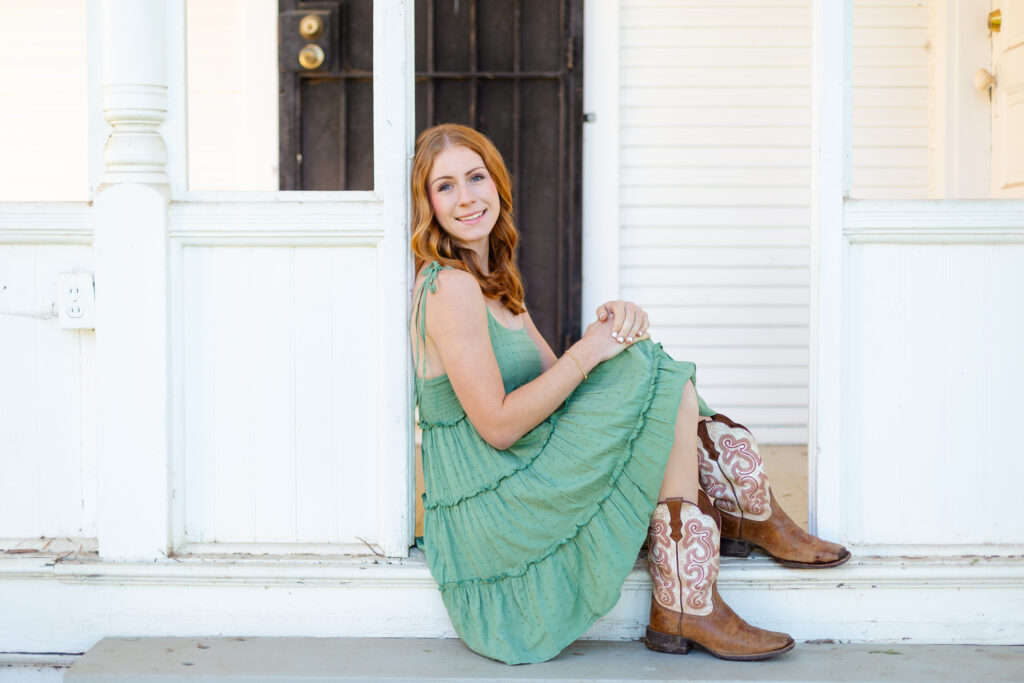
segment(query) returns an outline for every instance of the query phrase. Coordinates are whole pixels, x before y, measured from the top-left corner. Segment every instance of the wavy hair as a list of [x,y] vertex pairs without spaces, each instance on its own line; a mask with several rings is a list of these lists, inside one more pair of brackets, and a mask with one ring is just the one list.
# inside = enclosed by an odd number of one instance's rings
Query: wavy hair
[[[473,274],[486,297],[498,300],[515,315],[525,312],[522,278],[516,263],[516,247],[519,236],[514,224],[510,176],[500,153],[486,136],[466,126],[451,123],[438,125],[423,131],[417,138],[411,176],[412,228],[411,247],[418,272],[424,264],[435,261]],[[429,174],[436,159],[447,147],[465,147],[479,155],[496,186],[500,202],[499,215],[488,239],[488,275],[483,274],[477,265],[475,252],[444,231],[437,221],[430,202],[428,188]]]

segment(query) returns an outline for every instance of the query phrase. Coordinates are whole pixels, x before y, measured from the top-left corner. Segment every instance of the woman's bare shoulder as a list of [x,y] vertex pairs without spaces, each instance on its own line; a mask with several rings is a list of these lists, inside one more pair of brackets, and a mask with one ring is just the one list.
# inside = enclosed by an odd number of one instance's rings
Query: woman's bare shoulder
[[483,303],[483,293],[477,280],[471,273],[456,269],[446,269],[438,272],[436,290],[430,293],[432,299],[447,303],[470,303],[478,300]]
[[[430,302],[426,308],[428,321],[439,317],[446,318],[452,315],[463,316],[478,309],[481,314],[486,304],[483,293],[477,280],[471,273],[456,269],[444,269],[438,273],[436,286],[432,292],[428,290],[422,295]],[[421,273],[415,281],[414,289],[417,293],[422,286],[425,276]]]

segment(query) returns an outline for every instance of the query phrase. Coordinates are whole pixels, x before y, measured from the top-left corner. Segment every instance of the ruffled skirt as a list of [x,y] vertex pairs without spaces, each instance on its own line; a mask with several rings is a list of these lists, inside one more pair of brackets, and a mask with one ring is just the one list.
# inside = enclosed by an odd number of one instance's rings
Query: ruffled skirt
[[[617,604],[622,584],[633,569],[655,505],[674,437],[674,426],[684,384],[696,377],[693,363],[674,361],[659,345],[648,341],[635,344],[611,360],[599,365],[556,412],[504,452],[487,445],[465,418],[424,428],[423,457],[425,483],[424,553],[456,631],[470,649],[510,664],[545,661],[555,656]],[[701,400],[701,414],[713,414]]]

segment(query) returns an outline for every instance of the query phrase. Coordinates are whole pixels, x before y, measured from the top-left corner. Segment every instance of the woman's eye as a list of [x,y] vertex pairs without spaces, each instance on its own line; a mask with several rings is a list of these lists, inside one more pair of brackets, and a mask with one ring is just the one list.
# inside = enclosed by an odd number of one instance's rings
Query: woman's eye
[[482,174],[475,174],[471,179],[472,181],[477,182],[482,180],[486,177]]
[[449,183],[444,183],[439,186],[438,185],[437,191],[442,192],[444,192],[451,188],[451,184]]

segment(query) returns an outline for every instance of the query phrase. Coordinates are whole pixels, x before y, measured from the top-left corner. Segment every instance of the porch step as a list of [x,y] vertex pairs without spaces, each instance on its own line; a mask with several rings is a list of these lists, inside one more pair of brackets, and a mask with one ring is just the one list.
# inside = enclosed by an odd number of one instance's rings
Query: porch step
[[508,666],[477,655],[454,639],[312,638],[104,638],[72,665],[63,678],[66,683],[168,683],[206,681],[230,681],[234,683],[386,681],[489,681],[579,681],[588,683],[622,681],[814,681],[869,682],[962,681],[1020,681],[1024,671],[1024,646],[920,645],[878,644],[800,644],[788,654],[760,663],[724,662],[698,650],[683,657],[652,652],[638,642],[608,641],[577,641],[552,661],[534,665]]

